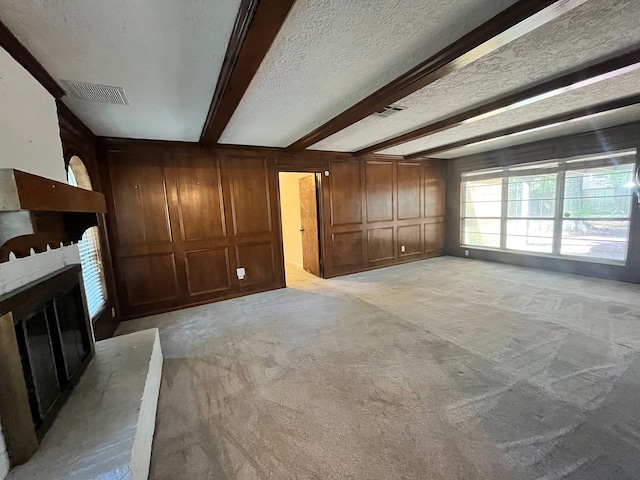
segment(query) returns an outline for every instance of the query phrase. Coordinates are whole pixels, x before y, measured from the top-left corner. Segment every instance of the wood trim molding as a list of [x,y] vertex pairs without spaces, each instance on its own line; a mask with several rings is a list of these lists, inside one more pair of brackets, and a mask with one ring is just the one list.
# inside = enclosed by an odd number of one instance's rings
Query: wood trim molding
[[332,119],[295,142],[288,147],[289,151],[295,152],[308,147],[359,121],[386,106],[393,103],[451,73],[462,68],[584,3],[587,0],[519,0],[513,5],[447,47]]
[[640,104],[640,94],[627,97],[607,102],[581,109],[575,110],[539,120],[514,126],[487,134],[481,135],[422,151],[406,156],[409,160],[427,159],[429,156],[451,150],[461,147],[507,136],[523,133],[536,129],[581,120],[601,117],[615,110]]
[[210,147],[215,145],[226,127],[285,20],[295,0],[243,0],[236,20],[225,58],[205,124],[201,135],[200,142],[203,146]]
[[62,98],[66,94],[64,90],[56,81],[24,46],[0,20],[0,46],[3,48],[35,78],[56,99]]
[[462,125],[474,122],[578,89],[640,69],[640,49],[570,73],[560,76],[534,86],[525,88],[477,107],[384,141],[378,143],[357,151],[356,156],[382,150],[447,130]]

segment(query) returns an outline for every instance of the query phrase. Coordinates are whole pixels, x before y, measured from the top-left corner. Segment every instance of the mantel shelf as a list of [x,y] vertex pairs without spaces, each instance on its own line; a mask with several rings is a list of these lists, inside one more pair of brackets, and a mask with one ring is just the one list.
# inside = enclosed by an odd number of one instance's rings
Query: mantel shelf
[[46,251],[48,247],[55,248],[77,242],[87,229],[98,224],[98,214],[106,213],[106,204],[103,194],[75,187],[14,169],[0,169],[0,263],[8,261],[11,251],[18,258],[30,255],[32,249],[36,252]]

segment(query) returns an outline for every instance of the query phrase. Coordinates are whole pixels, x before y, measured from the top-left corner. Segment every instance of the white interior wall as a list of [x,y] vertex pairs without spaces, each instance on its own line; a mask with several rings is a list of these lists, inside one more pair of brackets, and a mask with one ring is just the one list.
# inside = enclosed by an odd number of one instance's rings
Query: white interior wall
[[[45,177],[64,182],[66,178],[55,100],[35,79],[2,48],[0,50],[0,168],[14,168]],[[0,295],[10,291],[55,271],[66,265],[79,262],[77,246],[74,245],[0,264]],[[4,439],[0,429],[0,480],[8,475],[9,461],[6,451]]]
[[302,250],[300,206],[299,181],[301,178],[311,175],[308,173],[292,173],[287,172],[279,174],[281,211],[284,254],[285,261],[292,263],[301,268],[303,263]]

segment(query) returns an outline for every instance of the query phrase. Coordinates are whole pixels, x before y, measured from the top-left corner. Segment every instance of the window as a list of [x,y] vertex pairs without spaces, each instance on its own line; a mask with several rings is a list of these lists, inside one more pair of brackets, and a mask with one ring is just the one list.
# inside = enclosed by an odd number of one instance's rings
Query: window
[[[98,231],[98,227],[92,227],[85,232],[82,238],[78,243],[80,257],[83,276],[83,282],[87,300],[89,314],[92,320],[106,303],[106,291],[100,251]],[[88,173],[83,163],[79,157],[75,156],[70,159],[68,170],[68,183],[74,186],[91,190],[92,188]]]
[[461,245],[528,252],[557,256],[568,256],[612,262],[625,262],[627,252],[633,188],[635,149],[606,155],[577,158],[554,162],[463,173],[461,181]]

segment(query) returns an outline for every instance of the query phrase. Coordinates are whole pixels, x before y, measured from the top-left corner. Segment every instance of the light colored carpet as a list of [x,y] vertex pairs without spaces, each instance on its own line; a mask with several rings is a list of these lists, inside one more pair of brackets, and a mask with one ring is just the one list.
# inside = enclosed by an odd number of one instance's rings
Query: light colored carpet
[[165,358],[150,478],[154,480],[204,479],[626,479],[640,476],[640,286],[447,257],[443,257],[329,280],[320,280],[301,271],[289,272],[289,288],[123,323],[119,334],[158,326]]

